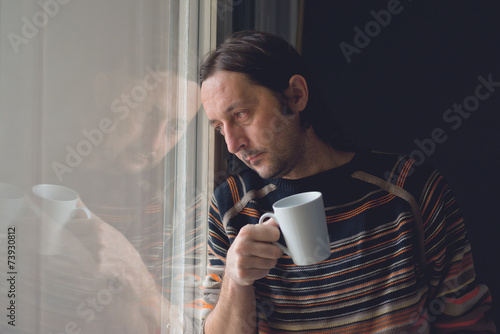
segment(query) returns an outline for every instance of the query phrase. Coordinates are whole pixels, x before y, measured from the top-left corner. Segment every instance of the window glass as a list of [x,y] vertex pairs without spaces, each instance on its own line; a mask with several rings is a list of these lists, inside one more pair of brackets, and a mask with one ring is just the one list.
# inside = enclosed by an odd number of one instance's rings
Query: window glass
[[0,272],[2,277],[0,333],[160,333],[197,331],[202,281],[205,269],[205,236],[207,197],[210,191],[208,182],[210,135],[205,116],[201,109],[197,76],[199,60],[210,46],[210,3],[203,1],[63,0],[1,1],[0,6],[0,133]]

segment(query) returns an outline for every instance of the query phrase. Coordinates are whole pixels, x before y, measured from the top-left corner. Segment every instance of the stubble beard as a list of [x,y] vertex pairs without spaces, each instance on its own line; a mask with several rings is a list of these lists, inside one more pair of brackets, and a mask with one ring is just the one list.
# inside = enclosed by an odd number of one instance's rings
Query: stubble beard
[[259,174],[259,176],[265,179],[277,179],[282,177],[288,174],[294,168],[289,166],[285,163],[279,159],[276,159],[276,157],[272,157],[269,161],[267,167],[263,166],[263,169],[258,169],[259,165],[263,165],[264,164],[260,161],[254,166],[249,166]]
[[260,177],[266,179],[276,179],[285,177],[298,167],[305,163],[307,134],[306,133],[307,129],[298,124],[294,127],[291,127],[280,133],[280,137],[275,137],[275,144],[272,148],[268,145],[264,145],[262,150],[251,150],[244,153],[248,156],[261,152],[265,153],[263,159],[257,161],[253,164],[246,160],[239,158],[249,167],[259,174]]
[[[305,148],[302,142],[294,146],[290,144],[287,151],[279,150],[278,153],[268,153],[268,161],[259,161],[253,165],[251,164],[246,164],[252,169],[258,173],[261,178],[268,179],[278,179],[286,176],[298,166],[303,163],[305,154]],[[263,168],[258,168],[260,166]]]

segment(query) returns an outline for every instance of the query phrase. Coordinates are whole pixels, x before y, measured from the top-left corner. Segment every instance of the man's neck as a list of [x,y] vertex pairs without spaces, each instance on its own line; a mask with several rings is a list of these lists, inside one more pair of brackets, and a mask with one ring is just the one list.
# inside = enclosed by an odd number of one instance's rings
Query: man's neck
[[355,153],[342,151],[335,149],[331,145],[324,142],[316,135],[311,127],[307,130],[306,147],[305,154],[300,164],[296,168],[282,178],[285,179],[299,179],[317,174],[343,165],[349,162],[354,157]]

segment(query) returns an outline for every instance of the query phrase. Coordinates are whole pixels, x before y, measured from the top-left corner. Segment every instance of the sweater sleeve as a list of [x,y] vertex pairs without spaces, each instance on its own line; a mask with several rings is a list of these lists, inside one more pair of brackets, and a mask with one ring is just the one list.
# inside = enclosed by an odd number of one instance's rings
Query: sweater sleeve
[[432,333],[446,333],[473,332],[496,333],[495,324],[483,314],[491,307],[492,299],[487,287],[476,283],[471,247],[467,237],[463,218],[455,199],[449,187],[440,173],[434,170],[424,187],[419,201],[424,227],[426,256],[428,264],[429,292],[425,314],[419,316],[422,327],[430,326]]
[[218,204],[215,196],[213,196],[209,212],[207,246],[208,260],[207,273],[204,282],[202,320],[203,324],[209,314],[214,308],[219,296],[221,288],[223,275],[225,267],[227,252],[230,246],[230,243],[225,231],[219,211]]

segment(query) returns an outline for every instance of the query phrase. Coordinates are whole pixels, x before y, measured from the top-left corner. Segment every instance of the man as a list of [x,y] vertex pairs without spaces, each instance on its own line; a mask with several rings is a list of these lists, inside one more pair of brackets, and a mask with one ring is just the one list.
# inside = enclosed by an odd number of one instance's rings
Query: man
[[[329,110],[324,104],[303,60],[288,43],[273,35],[243,30],[230,37],[203,62],[200,73],[202,103],[212,126],[224,136],[228,149],[250,168],[229,179],[215,191],[210,212],[208,248],[209,263],[204,292],[205,309],[204,327],[205,333],[328,333],[337,332],[360,333],[385,332],[389,333],[468,332],[495,332],[495,325],[483,315],[491,303],[488,288],[476,284],[469,243],[465,237],[464,225],[454,199],[441,174],[428,166],[414,166],[414,161],[396,155],[376,153],[356,148],[343,139],[342,131],[328,118]],[[331,254],[329,258],[315,265],[298,266],[273,243],[280,235],[277,223],[271,220],[259,226],[258,219],[265,212],[272,211],[273,202],[290,195],[311,190],[321,191],[323,195],[330,239]]]

